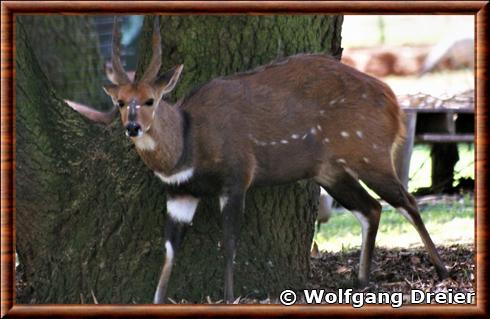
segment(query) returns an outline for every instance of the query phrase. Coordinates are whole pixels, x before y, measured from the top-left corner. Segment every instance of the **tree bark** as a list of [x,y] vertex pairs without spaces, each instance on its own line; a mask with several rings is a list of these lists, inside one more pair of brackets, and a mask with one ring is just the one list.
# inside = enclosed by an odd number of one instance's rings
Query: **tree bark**
[[[31,46],[32,31],[27,34],[21,18],[17,24],[16,131],[17,135],[16,172],[16,219],[17,251],[27,286],[17,297],[18,303],[92,303],[91,291],[101,303],[150,303],[164,258],[163,228],[165,217],[165,187],[141,161],[130,143],[124,137],[118,120],[106,129],[92,124],[67,107],[59,98],[66,97],[64,91],[54,91],[52,83],[45,77]],[[184,75],[175,95],[180,98],[193,87],[214,77],[249,69],[279,57],[301,52],[330,52],[340,56],[340,26],[343,18],[326,16],[234,17],[195,16],[191,17],[163,17],[162,24],[164,71],[178,63],[185,63]],[[318,202],[318,187],[309,180],[292,184],[252,190],[247,194],[245,216],[236,257],[235,296],[273,297],[282,289],[301,289],[309,273],[309,253]],[[168,293],[171,298],[200,302],[207,296],[217,299],[223,295],[223,261],[221,222],[217,198],[202,200],[177,257]],[[151,18],[146,21],[141,44],[139,73],[148,60]],[[84,65],[82,56],[74,65]]]

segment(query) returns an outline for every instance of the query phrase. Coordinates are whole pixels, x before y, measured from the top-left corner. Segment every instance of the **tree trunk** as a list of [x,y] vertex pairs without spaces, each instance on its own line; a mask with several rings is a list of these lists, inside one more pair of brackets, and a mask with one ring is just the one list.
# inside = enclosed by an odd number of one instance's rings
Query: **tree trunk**
[[[91,291],[101,303],[150,303],[164,258],[163,226],[165,218],[165,188],[137,156],[131,144],[124,137],[118,120],[107,128],[101,128],[83,119],[60,101],[60,97],[66,97],[64,91],[54,92],[37,61],[21,20],[17,25],[17,106],[16,201],[17,250],[27,286],[17,297],[18,303],[92,303]],[[340,33],[341,17],[286,16],[278,17],[233,17],[196,16],[192,17],[162,17],[162,27],[164,71],[178,63],[185,63],[184,77],[178,87],[176,97],[181,97],[193,87],[214,77],[249,69],[279,57],[301,52],[330,52],[340,56]],[[241,233],[236,260],[235,283],[235,296],[274,296],[284,288],[301,289],[309,273],[309,253],[318,202],[318,188],[313,182],[303,181],[287,185],[252,190],[247,194],[245,218]],[[201,202],[178,255],[168,293],[171,298],[202,302],[206,296],[222,299],[224,264],[222,248],[221,218],[217,199],[211,198]],[[139,72],[148,60],[149,28],[151,21],[146,21],[141,43],[141,61]],[[82,59],[74,65],[84,65]]]

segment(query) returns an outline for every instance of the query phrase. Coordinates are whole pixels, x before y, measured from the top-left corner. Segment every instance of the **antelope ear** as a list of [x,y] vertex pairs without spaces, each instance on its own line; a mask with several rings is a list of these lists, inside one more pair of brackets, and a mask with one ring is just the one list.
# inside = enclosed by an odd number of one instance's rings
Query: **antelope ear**
[[107,77],[111,83],[116,84],[118,84],[117,83],[113,67],[111,61],[106,61],[104,65],[104,70]]
[[103,85],[103,90],[104,90],[106,94],[110,96],[114,102],[117,101],[117,97],[119,89],[119,86],[114,84],[106,84],[108,85]]
[[75,102],[68,100],[63,101],[73,109],[92,121],[108,125],[113,121],[117,113],[117,108],[115,105],[109,112],[102,112],[91,108],[91,107]]
[[169,93],[174,89],[180,78],[184,65],[180,64],[171,69],[161,76],[154,82],[154,86],[159,92],[162,96]]

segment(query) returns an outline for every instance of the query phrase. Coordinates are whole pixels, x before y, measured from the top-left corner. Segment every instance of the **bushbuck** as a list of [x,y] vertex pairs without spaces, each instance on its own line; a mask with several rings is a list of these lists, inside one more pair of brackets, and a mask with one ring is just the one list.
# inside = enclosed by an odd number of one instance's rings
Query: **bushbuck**
[[393,168],[393,153],[403,137],[404,128],[396,98],[387,85],[324,54],[299,54],[245,73],[217,78],[205,84],[173,105],[161,98],[175,89],[184,65],[178,65],[168,73],[158,76],[161,65],[161,42],[158,18],[154,19],[152,42],[152,57],[146,72],[137,81],[131,81],[124,70],[120,58],[119,32],[115,21],[113,37],[111,85],[105,85],[104,90],[112,99],[114,106],[110,112],[101,112],[76,102],[66,101],[69,106],[94,121],[107,124],[111,122],[118,110],[126,134],[134,144],[137,152],[146,165],[168,186],[165,234],[166,256],[154,298],[154,303],[163,303],[174,260],[186,226],[190,224],[201,198],[211,196],[219,197],[223,221],[225,265],[224,282],[224,298],[228,303],[233,301],[233,266],[246,193],[251,187],[282,184],[310,178],[314,180],[342,205],[353,212],[362,225],[362,241],[358,281],[361,286],[368,283],[371,261],[382,207],[360,184],[359,179],[402,213],[414,226],[419,233],[440,277],[447,277],[447,272],[423,223],[414,199],[401,184]]

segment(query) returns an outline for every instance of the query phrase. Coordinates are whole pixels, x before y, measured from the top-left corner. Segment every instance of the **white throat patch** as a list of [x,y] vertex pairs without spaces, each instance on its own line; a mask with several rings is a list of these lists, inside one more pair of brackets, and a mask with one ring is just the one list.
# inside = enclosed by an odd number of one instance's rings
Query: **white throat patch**
[[147,134],[143,134],[142,136],[134,138],[133,141],[135,145],[138,149],[147,151],[151,151],[155,150],[156,146],[156,142],[155,141],[151,136]]
[[167,214],[175,221],[189,224],[191,223],[197,207],[199,199],[191,196],[179,196],[181,197],[172,198],[167,200]]
[[164,183],[169,184],[175,184],[177,185],[187,181],[193,176],[194,168],[190,168],[186,169],[169,176],[166,175],[162,173],[156,172],[155,171],[156,176],[160,178]]

